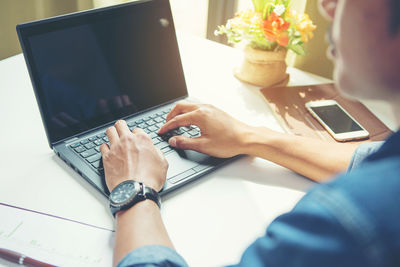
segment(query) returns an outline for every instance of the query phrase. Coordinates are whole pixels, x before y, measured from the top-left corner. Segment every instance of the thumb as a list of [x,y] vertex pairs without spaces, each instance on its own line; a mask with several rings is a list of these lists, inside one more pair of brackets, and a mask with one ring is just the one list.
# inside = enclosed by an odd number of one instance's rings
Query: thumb
[[202,138],[201,137],[195,138],[191,138],[183,136],[174,136],[169,139],[169,142],[170,146],[175,147],[180,149],[199,150]]

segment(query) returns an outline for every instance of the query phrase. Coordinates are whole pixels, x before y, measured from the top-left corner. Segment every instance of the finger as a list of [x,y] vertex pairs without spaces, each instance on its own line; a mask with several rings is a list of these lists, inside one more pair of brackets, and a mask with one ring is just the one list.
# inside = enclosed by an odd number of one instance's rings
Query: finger
[[117,142],[118,142],[119,138],[118,133],[115,127],[114,126],[110,126],[112,127],[107,128],[106,133],[109,140],[110,144],[111,145]]
[[198,108],[198,104],[193,103],[186,101],[182,101],[178,103],[177,104],[170,112],[167,116],[166,118],[166,122],[167,122],[178,115],[192,111]]
[[131,134],[131,131],[130,131],[128,126],[125,120],[119,120],[115,123],[115,127],[119,136],[122,137],[120,136]]
[[108,145],[106,144],[102,144],[100,147],[100,151],[102,155],[106,154],[110,150]]
[[136,128],[132,130],[132,133],[135,134],[140,134],[138,133],[144,134],[142,133],[146,134],[143,129],[139,128]]
[[167,122],[160,128],[158,132],[159,134],[163,134],[169,131],[177,128],[183,126],[197,125],[198,119],[195,112],[190,112],[188,113],[179,115]]
[[197,138],[191,138],[183,136],[174,136],[169,139],[169,144],[173,147],[181,149],[189,150],[193,150],[200,151],[204,143],[204,138],[201,137]]

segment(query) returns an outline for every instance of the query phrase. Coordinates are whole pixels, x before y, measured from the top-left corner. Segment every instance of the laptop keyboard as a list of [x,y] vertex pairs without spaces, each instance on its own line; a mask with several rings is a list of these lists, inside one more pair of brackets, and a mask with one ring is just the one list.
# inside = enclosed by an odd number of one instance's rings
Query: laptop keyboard
[[[168,143],[169,138],[173,136],[180,135],[192,138],[201,136],[200,129],[196,126],[181,127],[159,136],[156,132],[164,125],[167,115],[170,111],[170,108],[139,119],[127,121],[128,126],[130,130],[137,128],[141,128],[149,135],[152,140],[154,145],[158,148],[165,154],[172,151],[174,148],[170,147]],[[103,166],[101,158],[100,146],[105,143],[109,144],[108,138],[105,132],[97,134],[71,144],[70,148],[99,172],[103,172]]]

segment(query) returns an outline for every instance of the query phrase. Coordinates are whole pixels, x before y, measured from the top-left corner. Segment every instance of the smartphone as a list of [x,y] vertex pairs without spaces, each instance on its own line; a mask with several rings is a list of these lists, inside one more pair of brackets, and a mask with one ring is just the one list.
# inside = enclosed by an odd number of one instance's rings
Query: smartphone
[[334,100],[321,100],[319,101],[314,101],[306,103],[306,108],[332,136],[335,140],[340,141],[346,141],[360,139],[364,139],[369,137],[368,131],[363,128],[349,113]]

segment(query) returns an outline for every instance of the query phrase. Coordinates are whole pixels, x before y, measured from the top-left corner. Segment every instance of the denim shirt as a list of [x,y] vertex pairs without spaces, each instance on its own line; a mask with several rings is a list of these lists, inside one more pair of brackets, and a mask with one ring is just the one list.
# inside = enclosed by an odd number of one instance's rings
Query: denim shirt
[[[400,201],[400,131],[393,135],[384,143],[371,143],[361,145],[354,154],[348,171],[331,182],[316,186],[300,200],[293,210],[276,218],[268,227],[264,236],[259,238],[245,250],[240,261],[236,266],[368,266],[400,266],[400,209],[399,205]],[[118,267],[133,266],[187,266],[186,261],[173,250],[159,246],[148,246],[134,250],[119,263]]]

